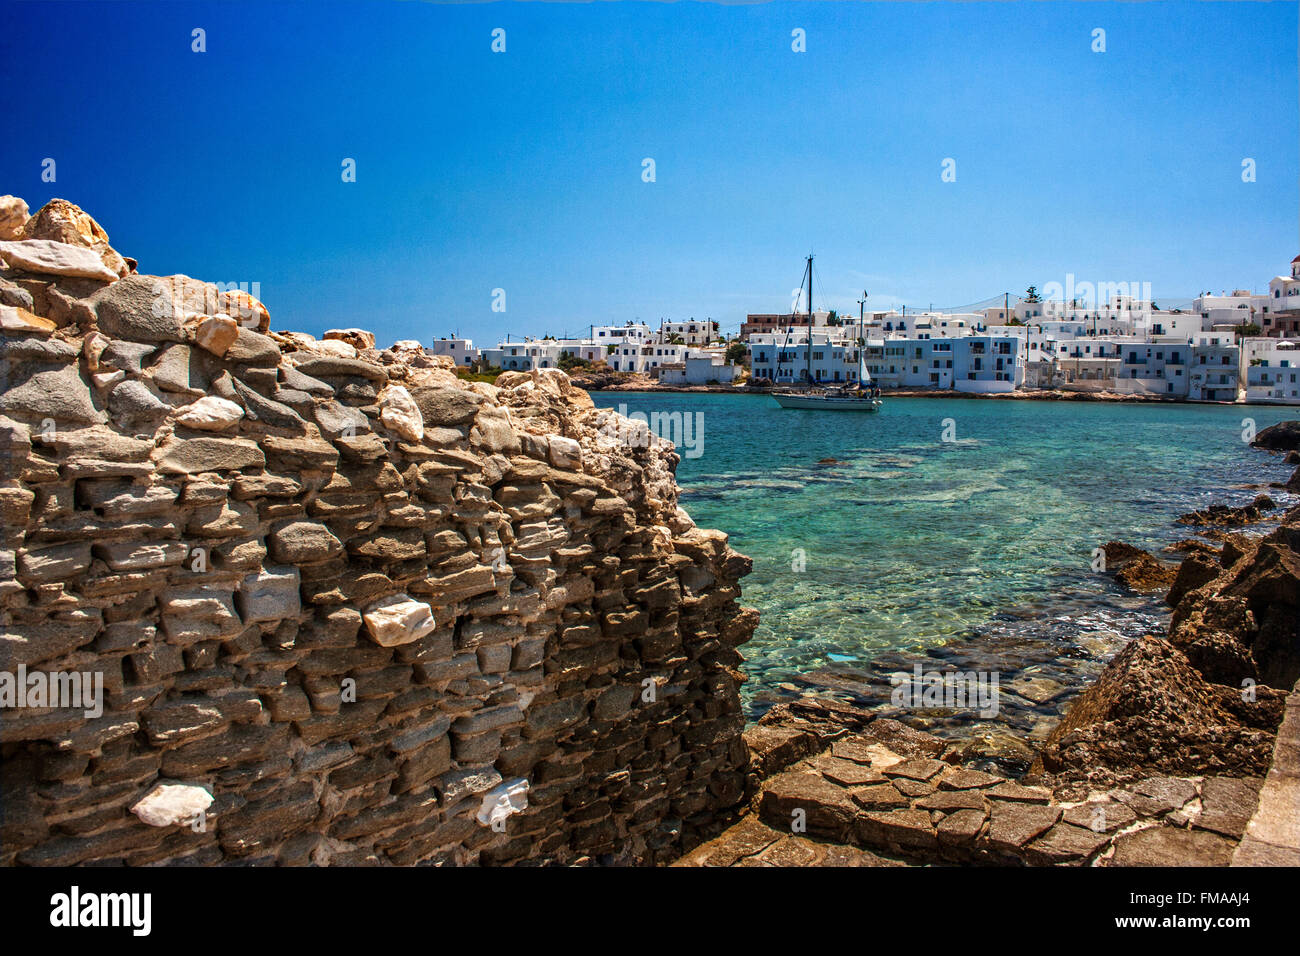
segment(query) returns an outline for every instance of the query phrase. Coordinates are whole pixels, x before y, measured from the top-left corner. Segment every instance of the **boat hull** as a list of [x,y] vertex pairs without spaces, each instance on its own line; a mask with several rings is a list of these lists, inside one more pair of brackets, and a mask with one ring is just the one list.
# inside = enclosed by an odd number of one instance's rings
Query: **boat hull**
[[773,393],[771,397],[783,408],[789,409],[867,412],[877,412],[883,403],[878,399]]

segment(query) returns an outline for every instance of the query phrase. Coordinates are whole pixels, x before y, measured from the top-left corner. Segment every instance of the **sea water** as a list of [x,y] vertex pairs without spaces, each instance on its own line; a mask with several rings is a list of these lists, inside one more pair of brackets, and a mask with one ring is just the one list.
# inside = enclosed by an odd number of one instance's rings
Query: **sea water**
[[[1095,566],[1097,546],[1118,539],[1156,552],[1196,531],[1174,519],[1213,502],[1246,503],[1269,481],[1285,481],[1293,469],[1276,456],[1248,446],[1253,431],[1300,414],[1297,408],[1060,401],[888,398],[879,414],[781,409],[768,395],[596,392],[596,405],[661,416],[693,415],[697,453],[679,464],[680,503],[700,526],[725,530],[734,548],[753,558],[753,573],[741,581],[743,604],[759,608],[762,620],[752,641],[741,648],[748,680],[742,696],[752,719],[780,700],[812,694],[874,704],[888,699],[887,675],[918,664],[998,670],[1012,721],[1025,730],[1059,710],[1129,639],[1165,628],[1168,610],[1155,598],[1127,593]],[[1281,505],[1296,498],[1266,488]]]

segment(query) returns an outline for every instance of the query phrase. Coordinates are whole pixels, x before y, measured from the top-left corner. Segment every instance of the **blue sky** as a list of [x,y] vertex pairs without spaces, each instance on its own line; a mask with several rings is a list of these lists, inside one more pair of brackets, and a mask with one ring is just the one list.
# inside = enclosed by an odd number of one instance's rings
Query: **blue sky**
[[[864,287],[873,305],[954,306],[1055,281],[1149,281],[1157,300],[1240,286],[1260,289],[1300,251],[1297,8],[1295,3],[1022,3],[562,3],[142,4],[8,3],[0,43],[7,116],[0,185],[34,207],[57,195],[86,207],[144,272],[259,284],[275,327],[313,332],[346,324],[375,328],[381,343],[462,332],[484,345],[510,334],[579,333],[592,323],[713,317],[734,330],[746,311],[786,311],[809,250],[817,254],[817,304],[849,310]],[[206,29],[207,53],[191,52],[192,28]],[[357,182],[341,182],[343,158],[357,160]],[[56,159],[57,182],[41,182],[43,158]],[[793,28],[806,30],[806,54],[791,51]],[[956,159],[956,182],[941,182],[943,159]],[[506,29],[506,53],[489,49],[496,27]],[[1257,181],[1242,183],[1244,157],[1256,160]],[[1106,53],[1092,52],[1094,28],[1106,29]],[[493,289],[505,289],[506,313],[491,311]],[[642,182],[643,158],[655,159],[656,182]]]

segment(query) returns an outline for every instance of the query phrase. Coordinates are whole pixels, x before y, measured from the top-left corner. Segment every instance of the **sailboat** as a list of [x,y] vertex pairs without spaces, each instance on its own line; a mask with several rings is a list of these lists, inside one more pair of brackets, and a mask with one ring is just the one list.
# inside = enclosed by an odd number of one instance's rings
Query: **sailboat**
[[813,320],[812,297],[812,269],[813,255],[807,257],[806,276],[808,287],[808,314],[809,320],[806,338],[807,384],[804,388],[790,388],[771,392],[772,397],[783,409],[824,410],[874,412],[881,408],[882,403],[866,365],[866,351],[860,311],[858,346],[858,373],[856,382],[839,385],[818,386],[812,383]]

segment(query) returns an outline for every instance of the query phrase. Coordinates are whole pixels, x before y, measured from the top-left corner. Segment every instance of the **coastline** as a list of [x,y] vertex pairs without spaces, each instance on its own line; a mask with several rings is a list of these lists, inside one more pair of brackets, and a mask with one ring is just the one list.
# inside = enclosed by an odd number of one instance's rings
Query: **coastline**
[[[1207,510],[1182,517],[1202,539],[1176,566],[1116,541],[1102,546],[1116,577],[1132,589],[1163,596],[1170,609],[1165,624],[1129,642],[1070,703],[1024,774],[972,760],[962,740],[936,736],[908,710],[860,707],[837,700],[799,699],[776,706],[745,731],[752,756],[750,811],[734,827],[685,855],[676,865],[900,866],[961,863],[983,865],[1204,866],[1300,864],[1300,825],[1294,752],[1300,737],[1300,504],[1275,513],[1257,498],[1249,507]],[[1287,453],[1282,462],[1295,465],[1298,424],[1291,422],[1265,429],[1253,444],[1252,453]],[[1287,482],[1272,483],[1291,492],[1300,491],[1300,467]],[[790,827],[792,812],[806,820],[805,831]]]
[[[1155,396],[1122,394],[1111,392],[1078,392],[1058,390],[1021,390],[997,393],[977,393],[954,390],[900,388],[882,390],[882,398],[986,399],[1008,401],[1047,401],[1116,403],[1120,404],[1199,405],[1238,407],[1289,407],[1285,402],[1231,402],[1203,401]],[[649,379],[610,384],[594,383],[574,376],[574,384],[590,393],[655,393],[771,395],[771,388],[724,384],[704,385],[661,385]]]
[[[1180,597],[1189,587],[1177,584],[1180,567],[1190,559],[1219,559],[1226,540],[1236,539],[1231,548],[1254,545],[1296,518],[1300,506],[1254,515],[1243,504],[1241,524],[1228,530],[1188,521],[1188,538],[1153,553],[1116,541],[1095,543],[1107,553],[1110,569],[1100,572],[1114,584],[1100,606],[1093,595],[1083,596],[1065,579],[1044,575],[1044,603],[1031,610],[1017,609],[948,643],[922,651],[890,651],[865,666],[818,668],[793,679],[804,698],[847,703],[939,737],[963,764],[1018,777],[1030,771],[1042,749],[1082,696],[1101,679],[1114,660],[1147,635],[1167,635],[1179,602],[1167,600],[1171,592]],[[981,720],[976,708],[901,708],[891,704],[891,675],[915,670],[973,672],[1001,671],[1001,710],[992,720]],[[1080,640],[1081,619],[1095,615],[1100,609],[1110,618],[1110,628],[1123,636],[1119,644],[1082,653],[1088,639]],[[1288,485],[1277,482],[1266,484],[1226,484],[1219,489],[1219,496],[1259,495]],[[1293,477],[1289,490],[1300,487]],[[763,722],[763,713],[750,726]]]

